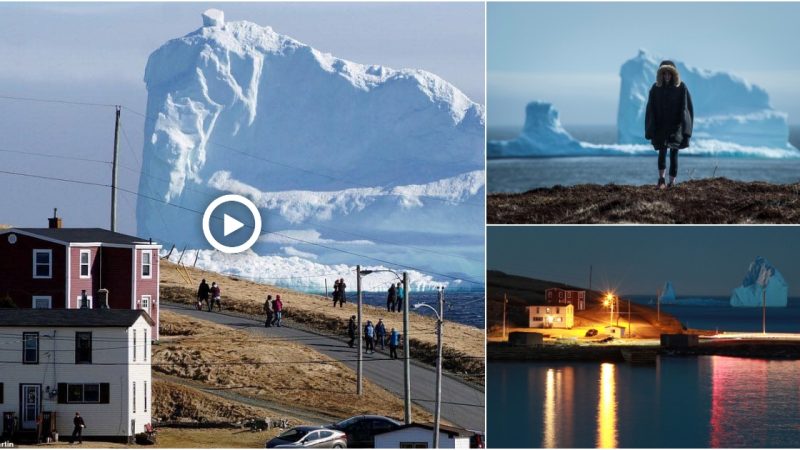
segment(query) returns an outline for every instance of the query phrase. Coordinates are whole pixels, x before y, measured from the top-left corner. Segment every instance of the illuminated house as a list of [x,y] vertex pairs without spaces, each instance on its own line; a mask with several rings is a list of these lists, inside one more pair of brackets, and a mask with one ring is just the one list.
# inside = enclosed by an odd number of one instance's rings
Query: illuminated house
[[581,311],[586,309],[586,292],[582,290],[567,290],[559,288],[550,288],[545,290],[545,297],[548,304],[566,304],[573,305],[577,311]]
[[571,329],[574,324],[574,307],[571,303],[564,306],[556,305],[535,305],[526,307],[529,319],[529,328],[564,328]]

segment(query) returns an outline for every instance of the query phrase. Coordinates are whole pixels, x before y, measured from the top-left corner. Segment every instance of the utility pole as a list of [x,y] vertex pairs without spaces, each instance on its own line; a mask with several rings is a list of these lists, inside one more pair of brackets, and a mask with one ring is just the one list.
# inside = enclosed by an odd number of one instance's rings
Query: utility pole
[[403,271],[403,284],[404,292],[403,315],[404,339],[404,390],[405,396],[404,400],[405,418],[405,424],[410,425],[412,420],[411,411],[411,387],[410,364],[410,349],[409,326],[409,290],[408,273]]
[[763,290],[762,297],[762,334],[766,334],[766,283],[763,287],[762,292]]
[[362,297],[361,274],[361,266],[357,264],[357,326],[358,330],[357,375],[357,395],[362,397],[363,391],[362,381],[363,367],[363,346],[362,342],[363,338],[362,319]]
[[661,291],[659,290],[657,290],[657,322],[660,326],[660,301]]
[[590,265],[589,276],[589,291],[591,291],[592,287],[592,265]]
[[111,231],[116,231],[117,192],[118,164],[119,136],[120,128],[120,120],[121,106],[116,106],[116,119],[114,141],[114,146],[112,168],[111,199]]
[[504,342],[506,339],[506,306],[508,301],[507,298],[507,294],[504,294],[503,307],[503,311],[502,332],[502,338]]
[[633,335],[632,331],[631,314],[631,307],[630,298],[628,301],[628,316],[629,324],[628,329],[629,337],[632,337]]
[[443,347],[444,297],[444,286],[439,289],[439,309],[437,341],[437,356],[436,379],[436,401],[434,425],[433,447],[439,449],[439,435],[441,414],[441,406],[442,388],[441,390]]

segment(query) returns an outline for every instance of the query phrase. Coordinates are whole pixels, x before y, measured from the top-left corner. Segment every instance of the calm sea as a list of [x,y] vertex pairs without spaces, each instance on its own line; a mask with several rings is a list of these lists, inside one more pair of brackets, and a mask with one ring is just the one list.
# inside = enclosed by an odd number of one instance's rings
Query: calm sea
[[[489,193],[506,192],[524,192],[533,188],[590,183],[606,184],[610,183],[638,185],[653,184],[656,180],[656,152],[649,156],[638,156],[580,157],[489,160],[487,166],[487,189]],[[717,176],[744,181],[767,181],[773,183],[793,183],[800,180],[800,160],[778,160],[696,157],[684,156],[679,159],[679,181]],[[606,126],[581,126],[568,129],[579,140],[600,144],[609,144],[616,142],[616,128]],[[518,130],[502,128],[489,131],[489,139],[507,139],[516,137]],[[794,125],[790,130],[790,142],[800,149],[800,127]]]
[[487,371],[487,439],[491,447],[516,448],[601,448],[703,448],[716,447],[731,448],[752,447],[757,448],[796,447],[800,441],[800,361],[773,361],[713,356],[680,358],[660,357],[656,366],[581,362],[533,362],[521,363],[489,362]]
[[[449,292],[445,291],[445,321],[452,321],[476,327],[481,329],[485,327],[484,315],[485,311],[485,291],[457,291]],[[410,307],[417,303],[426,303],[438,310],[438,293],[434,292],[411,292],[410,297]],[[362,294],[364,303],[385,308],[387,297],[386,293],[366,292]],[[353,291],[347,292],[348,302],[356,302],[356,293]],[[428,308],[420,308],[417,312],[426,315],[434,315]]]
[[[762,331],[762,309],[758,307],[751,308],[733,307],[729,306],[729,297],[702,297],[712,301],[717,304],[708,306],[680,305],[662,305],[661,310],[674,316],[683,323],[686,327],[709,330],[744,331]],[[800,298],[790,298],[786,308],[767,308],[767,331],[776,332],[800,332]],[[644,296],[630,296],[631,301],[643,304],[649,304],[654,301],[652,297]],[[676,301],[680,302],[683,298],[679,297]],[[691,298],[685,301],[692,302]]]

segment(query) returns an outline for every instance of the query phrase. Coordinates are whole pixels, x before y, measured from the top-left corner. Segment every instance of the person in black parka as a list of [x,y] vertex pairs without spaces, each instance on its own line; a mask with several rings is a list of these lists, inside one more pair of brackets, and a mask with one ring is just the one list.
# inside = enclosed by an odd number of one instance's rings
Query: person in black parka
[[[681,82],[680,75],[673,61],[665,60],[660,63],[656,76],[656,81],[650,90],[646,109],[645,128],[645,137],[650,140],[655,150],[659,151],[658,162],[659,177],[658,188],[663,189],[674,185],[678,167],[678,151],[688,147],[692,132],[694,115],[691,97],[685,83]],[[667,150],[669,150],[670,157],[669,184],[665,180]]]

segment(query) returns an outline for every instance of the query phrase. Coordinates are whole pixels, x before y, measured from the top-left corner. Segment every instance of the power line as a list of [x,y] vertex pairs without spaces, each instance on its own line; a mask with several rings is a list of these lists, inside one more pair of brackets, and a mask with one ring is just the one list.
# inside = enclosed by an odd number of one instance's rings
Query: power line
[[97,103],[74,101],[58,99],[52,99],[32,97],[28,97],[14,96],[4,95],[0,94],[0,99],[12,100],[21,101],[27,101],[45,103],[51,103],[73,105],[83,106],[106,107],[114,107],[119,106],[112,104]]
[[105,161],[96,159],[77,157],[44,153],[40,153],[36,152],[15,150],[0,148],[0,152],[19,154],[53,158],[69,160],[107,164],[111,164],[111,161]]

